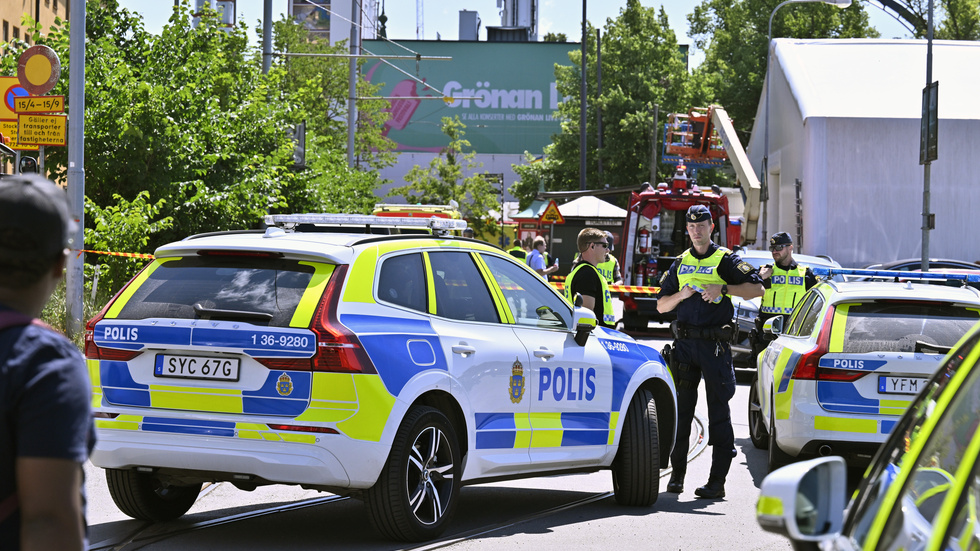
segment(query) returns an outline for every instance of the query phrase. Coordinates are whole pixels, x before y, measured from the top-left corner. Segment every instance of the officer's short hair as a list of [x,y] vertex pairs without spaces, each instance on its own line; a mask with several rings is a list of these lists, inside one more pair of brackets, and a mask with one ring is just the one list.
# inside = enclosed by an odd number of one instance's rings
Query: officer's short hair
[[23,174],[0,179],[0,286],[11,288],[24,288],[30,286],[50,270],[68,246],[76,225],[70,214],[67,195],[63,189],[40,175],[32,174]]
[[606,241],[606,236],[605,232],[596,228],[587,227],[580,231],[577,238],[577,245],[579,252],[583,252],[588,248],[590,243]]

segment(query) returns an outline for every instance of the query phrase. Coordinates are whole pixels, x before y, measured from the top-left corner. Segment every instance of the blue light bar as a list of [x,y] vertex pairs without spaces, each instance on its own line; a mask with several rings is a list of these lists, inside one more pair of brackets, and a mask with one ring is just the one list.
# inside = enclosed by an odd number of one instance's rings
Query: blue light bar
[[856,269],[811,267],[812,272],[817,276],[832,277],[836,275],[847,275],[872,278],[896,278],[904,280],[918,279],[923,280],[952,280],[976,283],[980,282],[980,274],[967,274],[936,272],[922,272],[887,270]]

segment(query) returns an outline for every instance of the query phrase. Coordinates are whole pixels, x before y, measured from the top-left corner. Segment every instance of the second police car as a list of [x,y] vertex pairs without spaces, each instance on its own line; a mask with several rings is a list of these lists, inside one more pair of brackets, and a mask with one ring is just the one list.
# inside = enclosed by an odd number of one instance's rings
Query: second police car
[[[121,511],[137,519],[164,520],[180,517],[192,506],[204,482],[224,481],[246,490],[265,484],[289,484],[364,498],[375,526],[389,538],[424,541],[440,534],[455,513],[460,486],[483,481],[609,468],[616,498],[621,504],[647,506],[658,500],[660,468],[666,468],[675,433],[675,389],[659,352],[620,333],[597,326],[593,311],[572,305],[535,273],[501,250],[478,241],[438,234],[466,225],[463,221],[324,215],[270,216],[266,231],[227,232],[190,238],[158,248],[155,259],[87,325],[86,346],[98,435],[91,462],[105,470],[111,496]],[[435,227],[435,235],[373,235],[378,225]]]
[[[980,292],[970,286],[952,287],[909,281],[876,281],[842,282],[821,282],[803,297],[784,328],[779,317],[767,321],[767,327],[779,335],[758,358],[758,373],[750,388],[749,411],[750,437],[757,448],[768,449],[770,471],[798,458],[840,454],[859,464],[867,462],[938,367],[945,353],[980,319]],[[919,274],[916,278],[943,277],[936,274]]]

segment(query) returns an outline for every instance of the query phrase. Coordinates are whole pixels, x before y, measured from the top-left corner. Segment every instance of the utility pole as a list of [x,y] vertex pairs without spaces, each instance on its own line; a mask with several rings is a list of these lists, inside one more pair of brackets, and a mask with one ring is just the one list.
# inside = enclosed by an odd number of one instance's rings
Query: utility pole
[[348,110],[347,161],[349,167],[355,167],[355,134],[358,115],[356,101],[357,96],[358,62],[357,56],[360,52],[360,36],[359,31],[360,11],[359,0],[351,0],[351,17],[350,50],[351,57],[349,61],[349,93]]
[[76,2],[70,12],[69,61],[69,114],[71,122],[68,128],[68,168],[67,172],[69,204],[76,226],[72,239],[73,254],[68,256],[66,279],[66,289],[67,317],[66,330],[70,338],[81,335],[83,328],[82,321],[84,316],[83,295],[84,261],[84,216],[85,177],[84,170],[85,83],[85,56],[86,2]]

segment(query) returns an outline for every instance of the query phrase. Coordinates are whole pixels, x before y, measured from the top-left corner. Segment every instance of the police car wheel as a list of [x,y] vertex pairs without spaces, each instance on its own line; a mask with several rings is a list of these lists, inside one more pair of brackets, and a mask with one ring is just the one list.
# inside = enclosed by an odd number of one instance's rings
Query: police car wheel
[[769,445],[769,435],[764,424],[760,397],[758,390],[759,380],[757,373],[753,378],[750,388],[750,392],[748,402],[748,418],[751,440],[755,448],[760,449],[767,449]]
[[768,469],[771,472],[792,462],[796,459],[779,448],[777,441],[777,432],[772,411],[770,409],[770,426],[768,450]]
[[418,406],[409,410],[395,437],[389,457],[376,484],[364,494],[372,521],[380,532],[390,538],[405,541],[425,541],[436,537],[444,531],[456,508],[461,471],[458,441],[453,426],[442,412],[432,407]]
[[156,476],[146,473],[140,473],[132,470],[106,469],[106,481],[112,499],[121,512],[135,519],[150,521],[166,521],[178,518],[187,512],[195,502],[200,493],[201,485],[181,486],[163,484]]
[[660,451],[656,402],[651,391],[646,389],[639,389],[632,399],[625,418],[618,451],[612,466],[612,474],[615,498],[620,505],[631,506],[650,506],[657,501],[659,493]]

